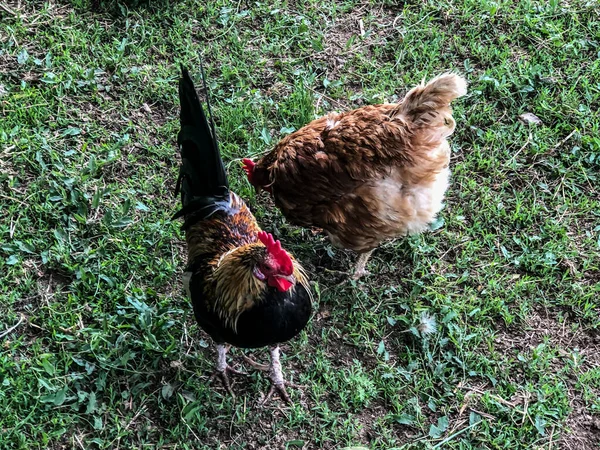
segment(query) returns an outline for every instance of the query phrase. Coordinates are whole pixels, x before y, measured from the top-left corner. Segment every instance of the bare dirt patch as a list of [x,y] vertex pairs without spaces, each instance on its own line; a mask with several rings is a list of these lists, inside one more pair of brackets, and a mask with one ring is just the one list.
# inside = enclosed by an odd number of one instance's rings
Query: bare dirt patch
[[[329,80],[336,80],[344,72],[352,73],[355,65],[354,58],[359,57],[375,58],[373,49],[386,47],[388,40],[402,41],[402,34],[399,24],[399,10],[392,9],[381,6],[375,6],[366,3],[354,8],[350,12],[340,15],[326,30],[323,37],[323,50],[315,54],[312,59],[320,62],[325,66],[326,76]],[[343,111],[362,106],[364,100],[357,96],[355,100],[333,99],[320,92],[315,92],[328,100],[336,111]],[[359,76],[350,76],[346,84],[356,95],[362,91],[362,83]],[[319,99],[317,105],[318,110],[321,99]]]
[[[495,341],[496,350],[508,355],[532,350],[547,339],[551,345],[557,347],[561,355],[568,356],[573,352],[577,352],[580,360],[578,365],[580,374],[600,366],[600,333],[592,330],[587,330],[580,325],[575,326],[565,320],[561,322],[555,314],[546,310],[535,310],[529,317],[525,325],[509,329],[499,333]],[[568,377],[566,381],[570,402],[571,412],[565,423],[565,432],[559,440],[559,447],[571,450],[583,450],[595,448],[600,444],[600,417],[590,414],[578,383],[578,377]],[[563,360],[556,359],[553,363],[553,368],[557,370],[563,367]]]

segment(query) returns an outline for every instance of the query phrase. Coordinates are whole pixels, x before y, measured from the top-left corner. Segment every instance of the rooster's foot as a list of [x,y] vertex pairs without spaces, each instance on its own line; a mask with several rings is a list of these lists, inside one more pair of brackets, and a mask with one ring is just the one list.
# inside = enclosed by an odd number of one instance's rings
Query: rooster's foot
[[228,366],[223,371],[217,370],[213,373],[209,379],[209,383],[213,381],[213,379],[218,377],[227,391],[229,395],[234,398],[236,397],[231,387],[231,383],[229,379],[228,373],[239,375],[247,375],[246,373],[238,371]]
[[217,377],[220,379],[228,393],[235,399],[235,395],[232,389],[228,374],[241,375],[247,375],[246,373],[234,369],[227,364],[226,360],[227,352],[230,346],[226,346],[222,344],[216,344],[217,354],[217,365],[216,369],[209,379],[209,383],[213,381],[213,379]]
[[278,346],[270,348],[271,358],[271,364],[269,368],[269,376],[271,380],[271,386],[265,398],[260,402],[261,406],[267,403],[276,391],[284,402],[289,405],[293,404],[286,390],[286,386],[297,388],[302,388],[302,387],[284,380],[282,370],[280,359],[280,351]]
[[264,364],[259,363],[254,360],[251,358],[245,355],[242,356],[244,360],[245,361],[254,368],[258,370],[264,371],[268,371],[270,369],[270,365]]
[[293,403],[287,392],[286,387],[287,386],[299,389],[303,387],[298,385],[297,385],[284,380],[278,384],[273,381],[269,390],[266,396],[260,403],[261,406],[266,404],[272,397],[275,392],[277,392],[282,400],[289,405],[293,405]]
[[320,267],[317,269],[321,270],[326,273],[333,275],[343,276],[347,276],[348,274],[347,272],[333,269],[331,269],[324,267],[323,268]]

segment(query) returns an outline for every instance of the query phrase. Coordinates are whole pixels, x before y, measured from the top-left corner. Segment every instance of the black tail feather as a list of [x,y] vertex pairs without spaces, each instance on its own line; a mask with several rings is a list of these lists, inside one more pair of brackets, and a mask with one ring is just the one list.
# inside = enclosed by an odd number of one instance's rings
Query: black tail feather
[[[187,69],[181,66],[182,76],[179,82],[179,96],[181,107],[180,121],[181,127],[178,137],[182,161],[175,194],[181,192],[182,209],[173,217],[187,216],[185,226],[189,226],[190,215],[198,220],[208,216],[220,207],[218,202],[229,201],[229,187],[225,168],[219,150],[207,92],[207,104],[211,119],[211,124],[207,119]],[[202,71],[203,82],[205,90],[204,72]]]

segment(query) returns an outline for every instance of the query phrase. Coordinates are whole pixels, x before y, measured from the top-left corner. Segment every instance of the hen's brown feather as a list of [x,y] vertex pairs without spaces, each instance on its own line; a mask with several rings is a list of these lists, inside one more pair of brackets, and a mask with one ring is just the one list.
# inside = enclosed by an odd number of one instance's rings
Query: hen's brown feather
[[441,208],[441,201],[448,184],[450,148],[445,138],[453,132],[455,125],[449,104],[451,100],[466,93],[466,82],[457,75],[447,74],[412,89],[401,103],[369,106],[338,114],[330,114],[314,121],[280,141],[273,151],[257,162],[253,174],[253,184],[270,187],[277,205],[291,222],[303,226],[316,226],[326,230],[336,245],[362,252],[372,250],[383,240],[424,230]]

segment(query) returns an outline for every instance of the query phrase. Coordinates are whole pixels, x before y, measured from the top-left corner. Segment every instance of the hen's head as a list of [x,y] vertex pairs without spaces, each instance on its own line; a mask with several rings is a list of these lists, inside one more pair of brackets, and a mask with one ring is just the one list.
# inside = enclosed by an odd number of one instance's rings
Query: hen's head
[[258,194],[263,188],[267,192],[271,193],[271,187],[267,185],[261,179],[261,174],[257,174],[256,167],[256,163],[247,157],[242,160],[243,164],[243,169],[246,173],[248,180],[255,188]]
[[258,233],[259,240],[265,247],[264,257],[259,260],[252,274],[261,281],[266,281],[269,286],[274,287],[282,293],[288,290],[297,282],[293,274],[294,270],[294,266],[291,258],[287,252],[281,248],[281,243],[275,240],[271,234],[262,231]]
[[243,169],[246,173],[249,182],[253,185],[254,185],[254,173],[255,165],[256,165],[251,159],[247,158],[243,158],[242,163],[243,161]]

